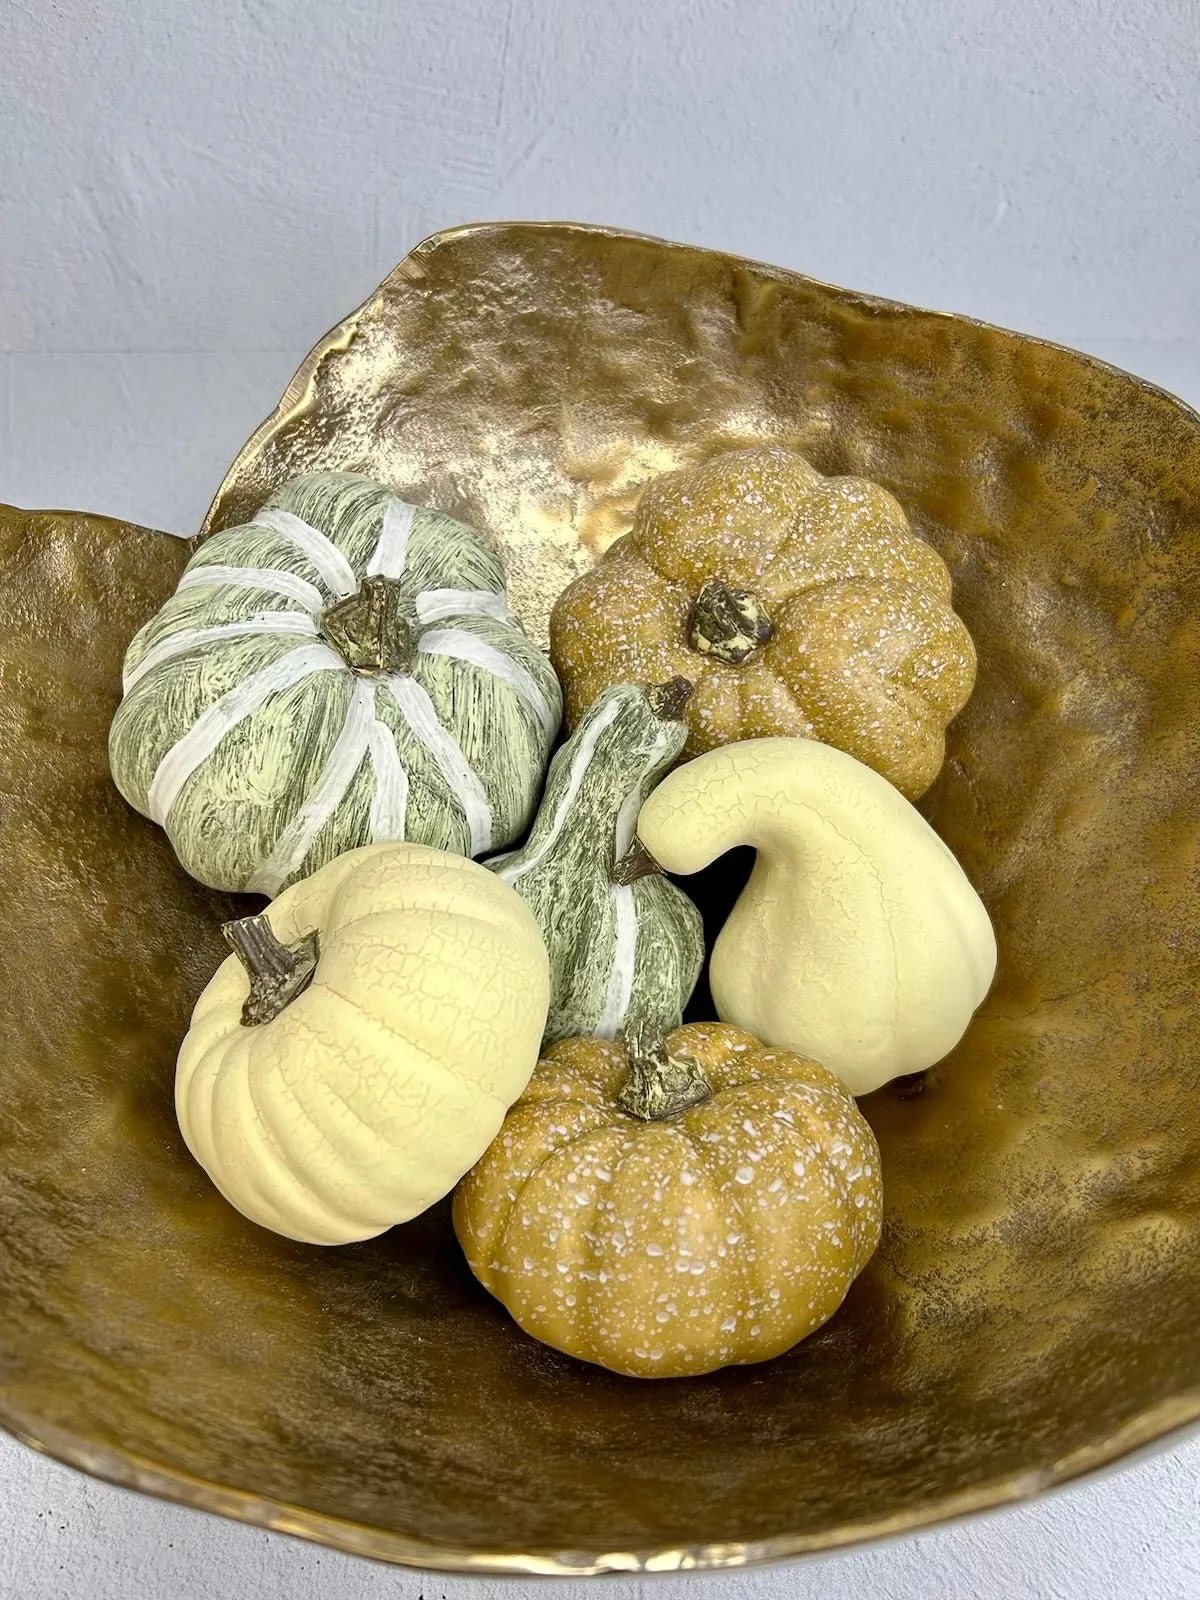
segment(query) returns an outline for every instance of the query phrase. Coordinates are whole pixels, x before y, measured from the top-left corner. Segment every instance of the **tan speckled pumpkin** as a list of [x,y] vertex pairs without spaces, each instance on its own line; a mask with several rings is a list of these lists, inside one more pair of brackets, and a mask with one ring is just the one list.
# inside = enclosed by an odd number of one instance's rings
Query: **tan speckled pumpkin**
[[783,735],[805,736],[841,748],[882,774],[911,799],[925,791],[943,764],[945,727],[967,701],[974,683],[976,656],[968,630],[952,609],[950,572],[934,549],[912,533],[901,506],[884,488],[862,478],[822,476],[796,453],[771,447],[720,454],[705,464],[654,479],[641,495],[632,530],[558,598],[551,617],[551,658],[565,686],[571,727],[597,695],[615,682],[661,682],[680,674],[697,685],[687,711],[690,733],[685,758],[736,740]]
[[679,1377],[774,1358],[831,1317],[879,1242],[881,1189],[877,1141],[846,1089],[817,1063],[763,1046],[741,1029],[717,1023],[687,1024],[657,1042],[634,1031],[631,1044],[573,1037],[550,1048],[491,1146],[454,1194],[454,1226],[473,1272],[527,1332],[551,1346],[631,1377]]

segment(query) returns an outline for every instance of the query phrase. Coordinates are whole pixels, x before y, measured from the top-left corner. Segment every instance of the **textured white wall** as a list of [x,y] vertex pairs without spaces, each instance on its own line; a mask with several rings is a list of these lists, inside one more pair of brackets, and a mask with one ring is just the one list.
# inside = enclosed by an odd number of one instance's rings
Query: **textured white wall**
[[[965,312],[1092,349],[1200,402],[1200,5],[1190,0],[564,0],[0,0],[0,500],[103,510],[181,532],[194,529],[230,458],[317,336],[354,306],[424,233],[458,222],[503,216],[595,220],[728,249],[893,297]],[[1111,1478],[998,1516],[803,1568],[682,1582],[679,1593],[707,1600],[801,1600],[1191,1600],[1200,1593],[1200,1443]],[[512,1597],[527,1586],[482,1585],[402,1574],[125,1494],[70,1473],[0,1438],[0,1596],[5,1600],[186,1600]],[[616,1579],[602,1593],[634,1600],[644,1587]]]
[[361,298],[422,234],[451,223],[496,216],[598,220],[734,250],[847,284],[1072,340],[1121,336],[1159,339],[1195,335],[1200,318],[1197,230],[1200,213],[1200,7],[1188,0],[694,0],[57,0],[8,0],[0,10],[3,290],[0,349],[116,351],[305,349],[326,324]]

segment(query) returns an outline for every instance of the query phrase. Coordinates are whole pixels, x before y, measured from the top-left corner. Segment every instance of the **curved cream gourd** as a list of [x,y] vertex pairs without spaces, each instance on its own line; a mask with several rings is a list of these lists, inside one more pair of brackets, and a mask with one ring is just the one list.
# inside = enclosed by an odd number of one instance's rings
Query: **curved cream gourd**
[[957,1044],[995,976],[996,944],[988,914],[952,853],[909,802],[883,778],[841,750],[803,739],[763,739],[732,744],[708,752],[670,774],[648,798],[639,816],[638,837],[667,872],[693,873],[736,845],[753,845],[759,853],[751,876],[719,936],[711,956],[710,983],[718,1015],[772,1045],[813,1057],[839,1076],[855,1095],[866,1094],[895,1076],[917,1072],[937,1062]]
[[263,915],[226,925],[236,953],[223,963],[199,998],[178,1059],[175,1108],[187,1146],[227,1200],[250,1219],[285,1236],[322,1245],[365,1239],[418,1214],[449,1191],[486,1149],[536,1065],[549,1001],[549,964],[539,930],[526,904],[496,876],[462,856],[404,844],[370,846],[345,854],[284,892]]

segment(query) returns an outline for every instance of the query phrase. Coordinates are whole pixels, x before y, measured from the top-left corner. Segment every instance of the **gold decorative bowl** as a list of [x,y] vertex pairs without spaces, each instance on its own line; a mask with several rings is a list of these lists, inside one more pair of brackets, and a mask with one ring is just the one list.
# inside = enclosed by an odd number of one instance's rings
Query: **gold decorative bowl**
[[442,1207],[366,1245],[324,1251],[277,1239],[234,1214],[187,1156],[172,1118],[172,1064],[193,1000],[223,952],[217,926],[234,906],[183,877],[160,833],[125,807],[107,778],[105,743],[125,640],[173,587],[185,545],[94,516],[6,511],[0,521],[0,956],[0,1421],[58,1457],[114,1480],[379,1557],[452,1570],[570,1572],[734,1565],[822,1549],[1017,1499],[1112,1461],[1200,1415],[1200,920],[1196,905],[1200,803],[1200,418],[1162,392],[1086,357],[968,321],[884,303],[729,257],[593,228],[494,224],[442,234],[415,250],[362,309],[321,343],[220,488],[208,526],[230,524],[291,472],[320,464],[364,469],[483,526],[508,550],[518,606],[536,631],[558,589],[626,526],[640,486],[655,471],[763,438],[799,447],[825,472],[859,472],[885,483],[947,559],[980,655],[979,683],[925,808],[987,900],[1002,956],[995,989],[957,1053],[922,1079],[893,1085],[863,1103],[882,1145],[888,1214],[883,1246],[834,1322],[779,1361],[695,1380],[642,1384],[578,1364],[525,1338],[470,1279]]

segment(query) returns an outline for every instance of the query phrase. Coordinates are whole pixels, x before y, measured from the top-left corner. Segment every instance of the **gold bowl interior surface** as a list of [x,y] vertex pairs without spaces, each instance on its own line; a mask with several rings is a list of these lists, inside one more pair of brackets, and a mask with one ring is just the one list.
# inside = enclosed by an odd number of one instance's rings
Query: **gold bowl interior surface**
[[[881,1142],[886,1195],[885,1241],[835,1320],[780,1361],[694,1380],[639,1384],[572,1361],[523,1337],[467,1273],[442,1206],[374,1242],[332,1251],[292,1244],[243,1221],[187,1156],[172,1114],[173,1061],[195,997],[224,953],[218,923],[246,906],[188,881],[159,831],[126,808],[107,778],[106,741],[126,641],[174,587],[188,546],[145,530],[82,514],[0,511],[0,972],[0,1422],[63,1459],[124,1483],[380,1557],[455,1570],[571,1572],[731,1565],[825,1548],[1019,1498],[1115,1459],[1200,1415],[1200,1026],[1197,855],[1200,838],[1200,418],[1163,392],[1081,355],[967,320],[881,302],[728,256],[583,226],[494,224],[439,234],[418,248],[359,311],[321,342],[223,483],[206,526],[237,522],[290,473],[320,466],[362,470],[479,525],[506,550],[517,608],[541,638],[553,596],[624,529],[646,478],[722,449],[769,440],[800,449],[824,472],[859,473],[885,483],[947,560],[980,656],[979,682],[924,809],[977,884],[997,927],[1001,962],[993,992],[951,1059],[862,1102]],[[702,885],[711,916],[737,886],[729,869]]]

